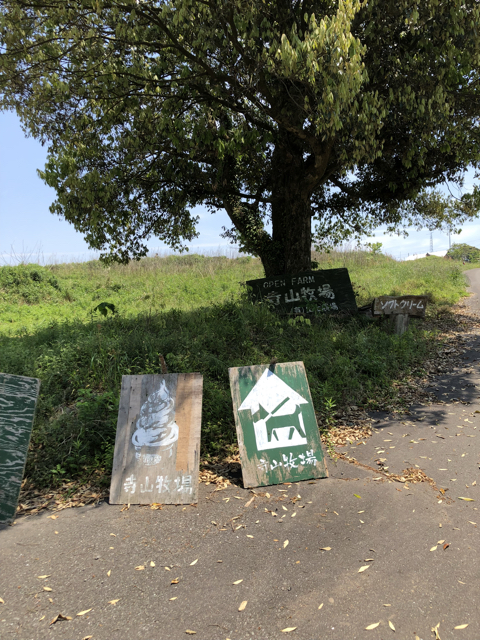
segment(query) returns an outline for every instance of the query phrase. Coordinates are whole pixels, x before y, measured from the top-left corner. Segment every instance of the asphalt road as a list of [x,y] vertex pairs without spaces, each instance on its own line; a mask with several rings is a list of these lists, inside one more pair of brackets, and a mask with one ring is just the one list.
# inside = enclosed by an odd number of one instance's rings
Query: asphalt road
[[[480,638],[480,611],[477,605],[480,582],[478,563],[480,515],[477,482],[480,448],[480,330],[465,333],[465,365],[432,379],[432,389],[446,404],[412,407],[411,415],[396,420],[377,413],[374,436],[364,443],[347,446],[343,451],[375,469],[379,460],[394,474],[409,468],[422,470],[436,485],[394,482],[353,464],[329,461],[329,479],[270,488],[246,507],[253,493],[235,486],[215,493],[210,486],[201,485],[198,507],[166,506],[161,511],[132,505],[128,511],[108,504],[61,511],[55,519],[51,512],[18,519],[16,524],[0,531],[0,607],[0,638],[80,640],[178,640],[194,633],[199,640],[231,640],[293,638],[300,640],[411,639],[436,638],[432,630],[437,624],[437,638],[473,640]],[[480,313],[480,270],[467,272],[475,295],[468,304]],[[59,614],[73,618],[49,624]]]

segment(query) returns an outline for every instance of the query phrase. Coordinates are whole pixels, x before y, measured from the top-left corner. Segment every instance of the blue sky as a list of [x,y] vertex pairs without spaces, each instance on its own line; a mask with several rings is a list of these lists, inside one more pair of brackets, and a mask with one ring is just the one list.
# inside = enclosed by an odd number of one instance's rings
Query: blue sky
[[[49,212],[49,206],[55,198],[54,190],[45,185],[38,176],[36,170],[44,167],[47,149],[34,139],[25,137],[16,114],[10,113],[0,113],[0,265],[16,261],[15,256],[34,262],[61,262],[84,259],[95,256],[81,236],[70,224]],[[204,252],[229,251],[231,245],[220,236],[223,226],[230,226],[228,216],[221,212],[212,215],[202,208],[194,212],[201,217],[198,229],[201,235],[190,244],[190,251]],[[408,254],[428,252],[430,248],[430,235],[428,231],[411,232],[408,238],[390,237],[379,231],[375,238],[365,240],[382,242],[384,251],[398,258],[405,258]],[[460,236],[451,239],[457,241],[480,246],[480,222],[466,224]],[[448,249],[448,236],[439,232],[434,232],[434,251]],[[153,238],[149,243],[150,249],[171,252]],[[471,180],[465,185],[470,187]]]

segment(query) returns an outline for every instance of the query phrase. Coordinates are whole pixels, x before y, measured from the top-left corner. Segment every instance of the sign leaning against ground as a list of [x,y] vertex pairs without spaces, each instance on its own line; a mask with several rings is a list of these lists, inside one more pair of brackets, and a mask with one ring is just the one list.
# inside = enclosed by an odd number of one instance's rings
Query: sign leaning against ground
[[346,268],[312,271],[292,275],[285,275],[249,281],[246,282],[251,298],[258,302],[263,301],[271,304],[280,311],[288,313],[319,313],[345,311],[357,311],[357,306],[348,271]]
[[261,365],[229,369],[230,382],[242,468],[244,487],[264,486],[327,476],[316,418],[303,362],[268,365]]
[[40,387],[40,380],[33,378],[0,373],[0,524],[7,524],[12,521],[16,513],[33,423],[36,404]]
[[123,376],[116,437],[110,494],[110,504],[189,504],[198,502],[198,482],[203,378],[200,373]]

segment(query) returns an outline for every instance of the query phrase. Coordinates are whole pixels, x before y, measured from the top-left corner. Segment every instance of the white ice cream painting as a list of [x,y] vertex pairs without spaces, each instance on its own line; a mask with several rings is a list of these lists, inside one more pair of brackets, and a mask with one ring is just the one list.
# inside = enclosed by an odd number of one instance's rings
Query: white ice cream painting
[[175,403],[163,379],[158,391],[151,394],[141,407],[139,416],[136,421],[135,430],[132,436],[132,442],[135,448],[135,458],[147,466],[158,464],[164,455],[171,457],[174,452],[174,445],[178,441],[179,429],[175,421]]

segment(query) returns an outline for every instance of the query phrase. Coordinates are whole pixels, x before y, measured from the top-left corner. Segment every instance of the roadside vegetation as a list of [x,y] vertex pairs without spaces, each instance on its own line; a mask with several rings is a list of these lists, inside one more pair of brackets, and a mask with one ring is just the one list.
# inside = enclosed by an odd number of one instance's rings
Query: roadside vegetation
[[[439,345],[438,335],[420,321],[414,322],[402,338],[392,334],[389,324],[360,315],[317,317],[309,323],[299,319],[278,317],[265,306],[249,303],[243,284],[246,280],[263,277],[260,261],[249,257],[230,258],[190,255],[148,258],[122,266],[103,267],[98,261],[47,266],[24,265],[0,267],[0,371],[41,379],[41,392],[27,464],[26,476],[37,488],[57,486],[67,481],[109,484],[122,375],[162,373],[161,355],[165,358],[170,373],[200,371],[204,377],[202,432],[202,458],[215,460],[235,451],[236,440],[227,368],[276,361],[304,361],[316,410],[328,425],[335,411],[350,403],[366,408],[378,408],[380,399],[396,393],[394,382],[421,371],[422,364]],[[425,294],[429,297],[428,315],[437,317],[466,294],[462,262],[431,257],[404,263],[371,251],[346,251],[314,256],[319,268],[348,267],[360,307],[379,295]]]

